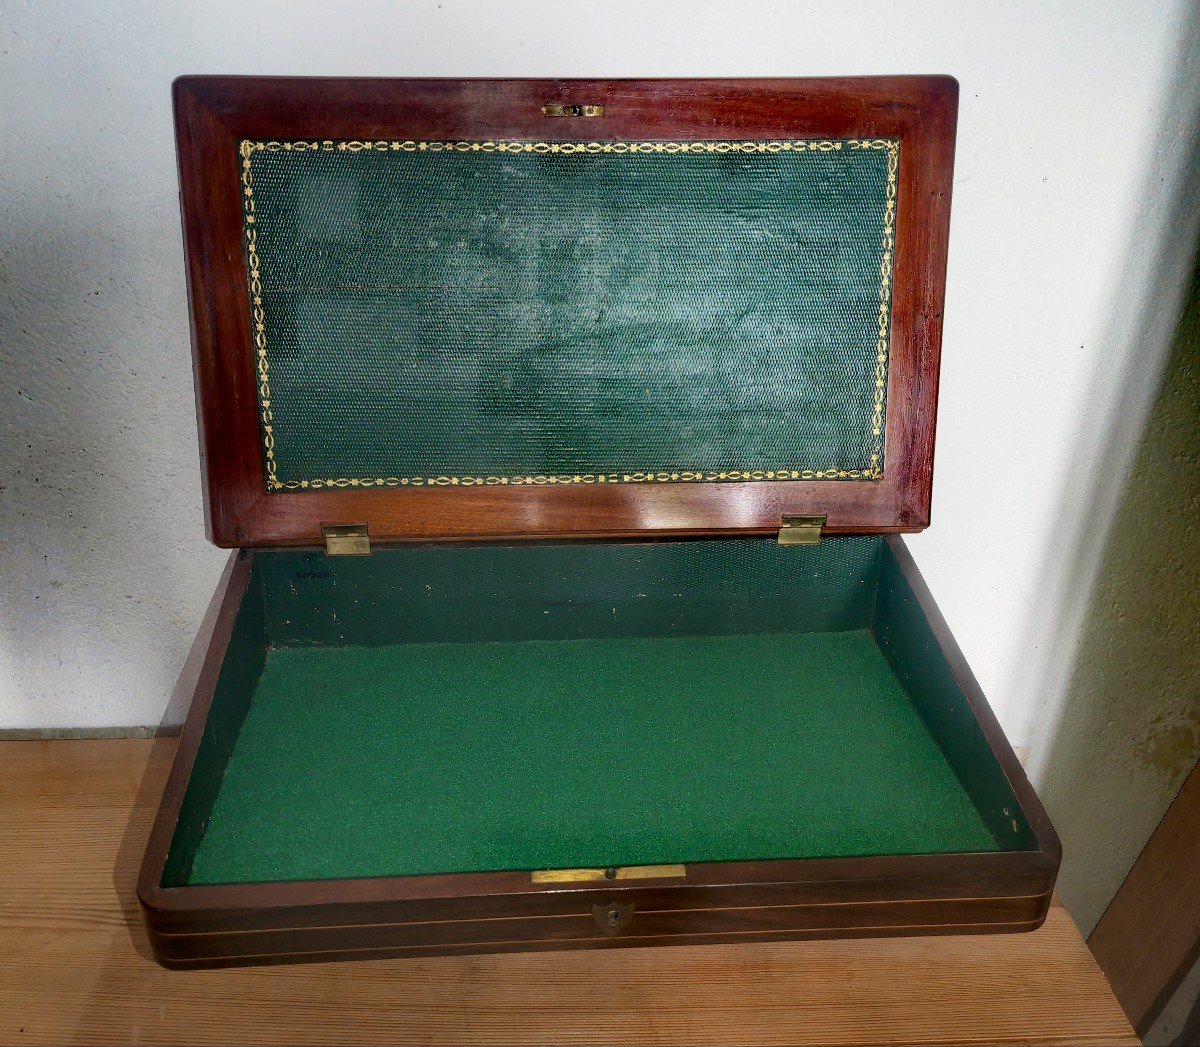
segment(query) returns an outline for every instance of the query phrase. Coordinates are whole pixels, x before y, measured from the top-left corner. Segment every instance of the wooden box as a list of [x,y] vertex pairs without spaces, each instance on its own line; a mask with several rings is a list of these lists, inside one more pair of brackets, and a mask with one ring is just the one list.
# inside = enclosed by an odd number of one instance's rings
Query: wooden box
[[208,536],[234,553],[197,644],[188,718],[138,884],[158,960],[179,967],[443,953],[1031,930],[1046,916],[1060,844],[898,535],[927,526],[958,87],[950,78],[658,81],[391,81],[196,77],[177,81],[174,93]]

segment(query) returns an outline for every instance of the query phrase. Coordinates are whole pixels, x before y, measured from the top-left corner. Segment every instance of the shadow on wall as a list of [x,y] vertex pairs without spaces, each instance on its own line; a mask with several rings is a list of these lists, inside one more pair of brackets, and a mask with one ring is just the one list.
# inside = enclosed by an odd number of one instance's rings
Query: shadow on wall
[[1044,774],[1041,795],[1063,834],[1065,858],[1060,892],[1085,934],[1090,932],[1200,753],[1200,265],[1195,267],[1184,316],[1111,530],[1079,643],[1076,663]]
[[[1058,890],[1085,935],[1090,932],[1200,753],[1200,260],[1196,256],[1200,216],[1200,9],[1182,48],[1178,97],[1166,99],[1160,143],[1180,134],[1187,142],[1171,214],[1150,216],[1164,220],[1155,258],[1141,261],[1149,283],[1145,315],[1114,326],[1113,338],[1135,348],[1127,374],[1099,376],[1096,385],[1116,380],[1112,432],[1084,431],[1079,440],[1104,465],[1082,502],[1067,491],[1059,519],[1082,521],[1048,555],[1043,569],[1045,602],[1025,652],[1048,636],[1065,637],[1070,650],[1038,653],[1041,667],[1027,683],[1043,695],[1062,694],[1055,730],[1032,767],[1042,798],[1064,841],[1064,863]],[[1073,657],[1057,680],[1045,666]],[[1163,178],[1162,165],[1154,164],[1154,180]],[[1141,440],[1131,433],[1145,419]],[[1176,323],[1183,291],[1183,316]]]

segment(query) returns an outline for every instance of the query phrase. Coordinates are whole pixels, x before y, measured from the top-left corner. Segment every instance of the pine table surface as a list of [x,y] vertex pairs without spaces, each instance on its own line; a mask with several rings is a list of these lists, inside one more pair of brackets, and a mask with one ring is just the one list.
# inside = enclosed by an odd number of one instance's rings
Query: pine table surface
[[175,746],[175,740],[0,741],[0,1043],[7,1044],[503,1044],[1002,1045],[1138,1044],[1137,1040],[1067,912],[1056,901],[1043,928],[1031,934],[877,939],[471,956],[190,972],[167,972],[151,960],[134,891],[137,869]]

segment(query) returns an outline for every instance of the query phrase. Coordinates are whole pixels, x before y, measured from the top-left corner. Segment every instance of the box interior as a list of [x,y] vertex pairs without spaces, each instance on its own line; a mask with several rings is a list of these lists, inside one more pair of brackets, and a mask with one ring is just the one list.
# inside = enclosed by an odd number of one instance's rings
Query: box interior
[[769,540],[380,548],[371,557],[332,559],[308,550],[257,552],[164,871],[164,886],[644,864],[1036,849],[1036,840],[885,540],[869,536],[827,538],[817,547],[781,548]]

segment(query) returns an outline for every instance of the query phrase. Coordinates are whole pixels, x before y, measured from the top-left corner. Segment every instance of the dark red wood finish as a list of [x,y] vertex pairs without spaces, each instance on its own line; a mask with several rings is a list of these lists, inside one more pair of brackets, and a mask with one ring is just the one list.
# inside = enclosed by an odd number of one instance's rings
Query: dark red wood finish
[[[776,531],[783,513],[826,514],[830,533],[916,531],[929,522],[935,418],[958,84],[949,77],[717,80],[378,80],[188,77],[176,81],[174,96],[208,532],[215,544],[230,547],[315,544],[325,524],[366,524],[375,540],[398,540],[755,534]],[[826,137],[897,137],[901,138],[889,376],[883,481],[784,481],[397,489],[265,493],[244,255],[238,142],[243,138],[442,139],[544,138],[612,140]],[[546,118],[540,109],[545,102],[604,104],[604,118]]]
[[[920,529],[928,524],[957,85],[947,77],[823,80],[531,81],[432,81],[185,78],[174,87],[207,519],[211,539],[226,547],[319,544],[322,524],[366,522],[374,540],[743,535],[776,531],[783,513],[827,513],[829,532],[890,532]],[[809,481],[265,493],[243,253],[238,141],[243,138],[544,138],[689,139],[816,137],[901,137],[885,468],[881,482]],[[188,967],[442,953],[776,940],[812,937],[1014,931],[1039,927],[1048,908],[1060,854],[1058,840],[903,544],[892,537],[891,548],[1033,830],[1038,849],[1021,852],[695,864],[679,879],[536,885],[528,873],[511,872],[218,886],[162,887],[163,871],[255,554],[246,548],[230,560],[178,687],[191,706],[137,887],[157,957],[169,967]],[[604,119],[547,121],[540,107],[546,102],[605,104]],[[630,924],[612,938],[594,920],[593,906],[634,905]]]
[[186,707],[188,711],[161,803],[147,843],[147,849],[139,875],[138,889],[148,914],[153,904],[152,900],[162,880],[165,864],[199,747],[202,740],[216,686],[233,631],[235,622],[250,579],[253,560],[251,552],[237,552],[229,557],[176,684],[170,705],[174,708]]
[[[900,538],[888,542],[1036,836],[1037,850],[972,854],[706,863],[687,866],[685,879],[535,885],[528,873],[507,872],[218,886],[160,887],[169,846],[206,724],[216,680],[251,567],[253,552],[240,552],[230,564],[179,686],[192,695],[192,704],[139,877],[138,890],[156,955],[166,966],[189,967],[467,952],[753,941],[840,936],[935,934],[1019,931],[1040,927],[1049,906],[1060,857],[1059,840]],[[622,934],[610,938],[594,920],[592,906],[634,903],[634,917]]]

